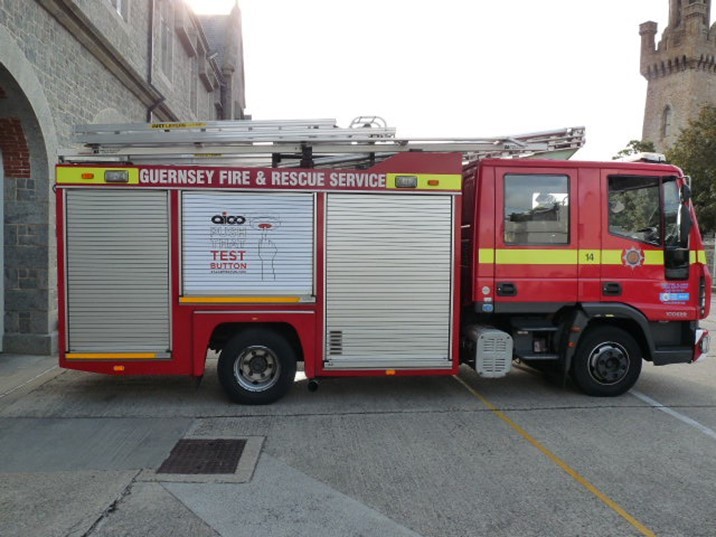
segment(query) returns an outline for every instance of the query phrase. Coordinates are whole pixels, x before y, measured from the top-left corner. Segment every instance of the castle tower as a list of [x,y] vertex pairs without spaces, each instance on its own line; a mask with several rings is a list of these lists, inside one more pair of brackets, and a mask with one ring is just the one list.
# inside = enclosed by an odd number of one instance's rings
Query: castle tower
[[681,130],[687,126],[690,119],[696,117],[704,105],[716,105],[716,26],[710,27],[711,0],[670,0],[669,22],[657,47],[656,42],[657,26],[656,22],[646,22],[640,25],[641,45],[641,73],[648,81],[648,85],[642,139],[653,142],[658,151],[664,151],[676,141]]

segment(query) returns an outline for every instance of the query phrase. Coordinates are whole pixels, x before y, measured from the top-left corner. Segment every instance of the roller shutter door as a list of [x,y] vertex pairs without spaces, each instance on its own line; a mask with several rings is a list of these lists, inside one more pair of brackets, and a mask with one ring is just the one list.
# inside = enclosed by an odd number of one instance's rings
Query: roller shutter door
[[222,192],[218,193],[188,192],[182,196],[182,264],[183,284],[182,291],[184,296],[287,296],[306,301],[314,300],[314,223],[315,195],[308,193],[269,193]]
[[451,330],[453,261],[453,196],[409,195],[330,194],[327,203],[326,244],[326,367],[334,369],[372,368],[445,368],[451,366]]
[[93,191],[69,190],[66,199],[67,301],[69,328],[69,352],[147,352],[166,353],[170,346],[169,249],[169,226],[168,195],[166,191],[97,190]]

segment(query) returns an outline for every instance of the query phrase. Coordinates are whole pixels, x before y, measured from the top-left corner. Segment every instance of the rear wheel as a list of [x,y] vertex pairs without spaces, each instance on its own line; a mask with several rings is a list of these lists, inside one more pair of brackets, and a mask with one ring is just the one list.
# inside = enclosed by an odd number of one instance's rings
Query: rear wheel
[[221,352],[218,363],[218,374],[220,382],[231,400],[243,404],[267,404],[276,401],[288,392],[294,381],[296,370],[296,351],[281,334],[273,330],[262,328],[251,328],[241,332],[228,341]]
[[642,363],[642,353],[640,347],[632,336],[622,329],[609,326],[600,326],[587,331],[580,342],[572,364],[572,377],[576,385],[585,393],[592,396],[615,396],[623,394],[635,384],[641,371]]

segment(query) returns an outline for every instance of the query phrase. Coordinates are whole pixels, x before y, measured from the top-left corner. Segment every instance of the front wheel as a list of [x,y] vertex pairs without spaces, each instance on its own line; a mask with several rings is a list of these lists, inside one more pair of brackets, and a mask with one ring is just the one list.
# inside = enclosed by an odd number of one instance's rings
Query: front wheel
[[621,395],[630,389],[636,382],[641,371],[642,363],[642,353],[640,347],[632,336],[622,329],[609,326],[602,326],[588,330],[580,342],[572,364],[572,377],[576,385],[586,394],[600,397]]
[[220,355],[217,368],[219,380],[230,399],[236,403],[247,404],[269,404],[279,399],[288,392],[294,381],[296,370],[296,352],[290,343],[280,334],[273,330],[261,328],[249,328],[234,336],[225,346]]

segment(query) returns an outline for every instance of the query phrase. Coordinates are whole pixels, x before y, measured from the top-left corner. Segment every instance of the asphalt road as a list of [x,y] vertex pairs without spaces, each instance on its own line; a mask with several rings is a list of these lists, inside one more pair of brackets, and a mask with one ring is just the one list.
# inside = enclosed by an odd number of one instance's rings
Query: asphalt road
[[[120,379],[69,371],[54,375],[0,402],[0,536],[49,535],[108,536],[112,535],[273,536],[615,536],[646,535],[702,537],[716,535],[716,357],[698,363],[658,368],[646,363],[636,388],[622,397],[607,399],[590,398],[519,368],[502,380],[481,379],[465,367],[457,377],[425,378],[342,379],[323,381],[317,393],[309,393],[300,378],[289,396],[269,407],[242,407],[227,403],[211,370],[198,390],[190,380],[158,378]],[[261,455],[250,482],[237,484],[155,482],[142,478],[147,469],[156,469],[179,438],[189,434],[212,438],[242,436],[263,437]],[[706,322],[716,335],[716,322]]]

